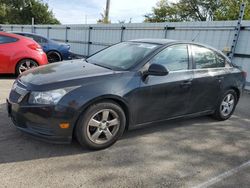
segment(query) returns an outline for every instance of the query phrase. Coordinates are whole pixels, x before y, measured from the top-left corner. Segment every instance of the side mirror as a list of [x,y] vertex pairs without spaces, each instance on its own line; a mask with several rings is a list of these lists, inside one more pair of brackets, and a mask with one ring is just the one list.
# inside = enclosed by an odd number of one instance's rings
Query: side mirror
[[148,69],[144,74],[146,76],[150,75],[159,76],[163,76],[168,75],[169,71],[162,65],[158,64],[151,64]]

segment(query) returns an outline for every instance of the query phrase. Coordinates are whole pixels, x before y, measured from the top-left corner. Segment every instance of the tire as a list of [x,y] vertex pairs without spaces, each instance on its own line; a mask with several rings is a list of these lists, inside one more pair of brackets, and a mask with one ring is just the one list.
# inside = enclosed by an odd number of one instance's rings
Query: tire
[[[215,112],[213,115],[214,118],[220,121],[223,121],[229,119],[234,112],[236,106],[238,101],[237,93],[233,90],[229,90],[225,92],[220,99],[218,104],[217,105]],[[229,97],[231,98],[228,98]]]
[[75,134],[78,141],[81,145],[93,150],[98,150],[106,148],[112,145],[117,141],[119,137],[121,137],[125,129],[126,122],[126,118],[123,109],[117,104],[111,101],[106,101],[104,102],[96,103],[88,108],[83,114],[78,121]]
[[29,59],[24,59],[20,61],[19,61],[17,65],[16,64],[16,68],[15,72],[18,77],[21,73],[22,73],[28,70],[39,66],[39,64],[33,60]]
[[62,61],[62,57],[60,53],[56,51],[49,51],[47,54],[47,56],[49,63],[59,62]]

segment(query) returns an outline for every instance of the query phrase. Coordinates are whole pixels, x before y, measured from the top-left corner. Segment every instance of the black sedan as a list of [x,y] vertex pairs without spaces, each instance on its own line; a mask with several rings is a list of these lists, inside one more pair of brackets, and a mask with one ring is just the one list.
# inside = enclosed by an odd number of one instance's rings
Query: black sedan
[[195,43],[158,39],[145,39],[120,43],[105,49],[84,60],[69,61],[62,64],[57,63],[27,71],[16,80],[7,101],[8,113],[17,128],[43,140],[61,143],[70,142],[75,135],[80,144],[92,149],[103,149],[113,144],[123,133],[127,129],[131,129],[142,125],[179,118],[206,115],[211,115],[219,120],[226,120],[232,115],[245,85],[246,73],[241,70],[219,51],[207,46]]

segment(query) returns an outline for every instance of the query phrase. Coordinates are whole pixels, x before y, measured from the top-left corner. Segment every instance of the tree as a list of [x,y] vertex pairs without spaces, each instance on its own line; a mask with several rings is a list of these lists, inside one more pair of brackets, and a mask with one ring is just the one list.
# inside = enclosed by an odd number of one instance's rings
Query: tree
[[34,17],[36,25],[37,24],[60,24],[60,23],[55,17],[52,11],[53,10],[49,10],[48,3],[44,3],[40,0],[0,0],[0,23],[5,24],[30,24],[31,22],[32,17]]
[[100,14],[101,16],[101,18],[97,20],[97,24],[98,23],[110,24],[112,22],[104,15],[106,14],[106,10],[103,11],[105,12]]
[[96,22],[98,23],[103,23],[108,24],[112,22],[109,20],[109,16],[110,4],[110,0],[106,0],[106,10],[105,8],[104,13],[101,13],[101,17],[103,17]]
[[[237,20],[239,13],[239,9],[241,2],[240,0],[180,0],[176,3],[172,3],[167,0],[159,0],[156,6],[157,7],[153,7],[153,13],[145,14],[145,22],[165,22],[188,21],[197,21],[218,20]],[[247,0],[247,5],[245,13],[245,19],[250,19],[250,0]]]
[[[234,20],[238,19],[239,14],[240,10],[240,6],[242,2],[243,1],[237,0],[221,0],[220,3],[220,7],[219,5],[214,14],[215,20]],[[244,20],[250,20],[250,0],[245,0],[246,4],[246,7],[244,15]]]

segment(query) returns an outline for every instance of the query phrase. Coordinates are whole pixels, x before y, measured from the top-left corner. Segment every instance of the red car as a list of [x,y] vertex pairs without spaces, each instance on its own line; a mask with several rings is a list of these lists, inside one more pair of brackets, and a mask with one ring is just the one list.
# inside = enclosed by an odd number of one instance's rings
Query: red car
[[13,34],[2,32],[0,32],[0,73],[5,73],[16,74],[18,75],[27,70],[35,67],[48,64],[47,56],[46,55],[43,51],[40,45],[31,39],[29,39],[25,37]]

